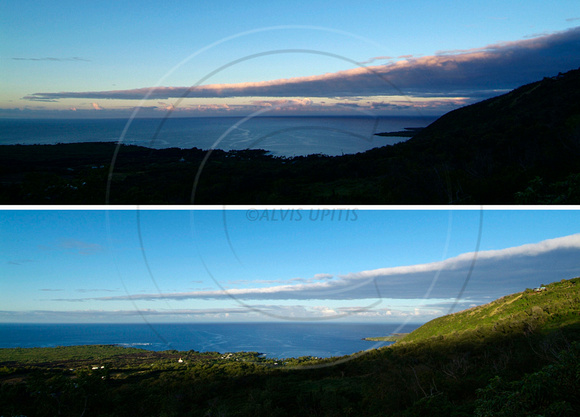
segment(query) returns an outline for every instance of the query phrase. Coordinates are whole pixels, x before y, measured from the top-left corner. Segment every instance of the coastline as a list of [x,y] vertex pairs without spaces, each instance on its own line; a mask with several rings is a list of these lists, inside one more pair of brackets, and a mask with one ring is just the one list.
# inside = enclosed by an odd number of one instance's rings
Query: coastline
[[370,341],[375,341],[396,342],[401,340],[410,333],[392,333],[392,334],[388,336],[372,337],[366,337],[361,340]]
[[[157,323],[153,325],[155,332],[145,323],[124,324],[120,323],[112,324],[93,323],[84,325],[72,324],[8,324],[0,325],[0,348],[17,348],[48,347],[82,345],[117,345],[130,348],[138,348],[150,351],[164,351],[168,350],[210,352],[233,352],[250,351],[264,353],[269,357],[283,358],[307,356],[318,357],[328,357],[348,355],[368,348],[368,343],[361,338],[371,335],[391,334],[401,324],[386,325],[378,323],[326,323],[322,324],[286,323]],[[402,331],[411,331],[415,326],[410,326]],[[264,334],[270,335],[267,339],[263,339]]]
[[421,127],[406,127],[404,131],[401,131],[383,132],[373,134],[376,136],[389,137],[404,137],[411,138],[425,128]]

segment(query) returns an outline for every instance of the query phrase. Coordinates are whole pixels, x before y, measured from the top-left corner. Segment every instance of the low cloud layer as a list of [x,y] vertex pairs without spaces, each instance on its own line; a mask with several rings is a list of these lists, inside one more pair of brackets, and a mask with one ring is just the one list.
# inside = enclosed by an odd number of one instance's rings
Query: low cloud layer
[[[224,97],[351,97],[406,94],[411,96],[448,95],[489,96],[491,92],[500,89],[511,89],[523,84],[580,67],[580,26],[566,31],[513,42],[506,42],[468,50],[442,51],[431,56],[411,57],[382,65],[364,66],[363,62],[359,68],[327,74],[268,81],[231,84],[214,84],[191,87],[163,87],[108,91],[82,92],[35,93],[23,98],[33,101],[46,101],[75,98],[96,100],[109,99],[139,100],[143,99],[160,100],[188,97],[213,98]],[[377,57],[373,60],[391,57]]]
[[357,300],[386,298],[391,299],[455,299],[464,285],[468,281],[463,297],[482,301],[562,279],[580,276],[580,234],[568,236],[506,249],[467,253],[439,262],[362,271],[334,277],[324,274],[317,274],[314,279],[303,282],[290,281],[286,284],[257,288],[238,288],[225,291],[199,291],[159,294],[150,294],[63,300],[58,301],[80,301],[159,300],[228,299],[235,298],[241,300]]
[[375,320],[399,322],[403,321],[418,322],[426,321],[445,313],[445,305],[437,304],[427,304],[416,307],[393,308],[381,306],[377,308],[368,309],[364,306],[358,307],[330,307],[323,305],[312,306],[292,305],[283,306],[270,304],[258,304],[250,308],[242,307],[209,308],[189,309],[141,309],[119,310],[98,310],[94,309],[80,310],[59,310],[5,311],[0,310],[0,322],[6,321],[17,322],[81,322],[137,322],[148,321],[155,322],[200,320],[198,319],[222,321],[226,319],[253,320],[283,319],[293,321],[307,321],[334,320],[347,317],[351,320]]

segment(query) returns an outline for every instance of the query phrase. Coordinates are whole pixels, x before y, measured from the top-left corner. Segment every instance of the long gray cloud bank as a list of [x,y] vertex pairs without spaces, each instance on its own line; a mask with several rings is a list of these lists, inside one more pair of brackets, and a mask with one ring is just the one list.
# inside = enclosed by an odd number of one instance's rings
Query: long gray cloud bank
[[259,288],[230,289],[226,291],[199,291],[178,293],[152,294],[92,298],[83,300],[152,300],[171,299],[176,300],[199,299],[225,299],[233,297],[242,300],[312,300],[316,299],[339,300],[374,299],[380,298],[407,299],[427,298],[450,299],[458,296],[462,288],[467,281],[463,297],[482,300],[498,297],[558,280],[580,276],[580,233],[531,244],[499,250],[492,250],[468,253],[437,262],[407,266],[394,267],[357,272],[313,283],[281,285]]
[[493,90],[511,89],[536,80],[580,67],[580,26],[568,30],[525,40],[506,42],[468,50],[443,51],[431,56],[411,58],[382,65],[366,66],[334,73],[269,81],[229,84],[214,84],[191,87],[162,87],[109,91],[83,92],[34,93],[23,98],[34,101],[48,101],[73,98],[90,99],[164,100],[173,98],[192,97],[206,98],[233,97],[344,97],[408,94],[418,96],[431,95],[453,95],[460,94],[473,97],[493,95]]

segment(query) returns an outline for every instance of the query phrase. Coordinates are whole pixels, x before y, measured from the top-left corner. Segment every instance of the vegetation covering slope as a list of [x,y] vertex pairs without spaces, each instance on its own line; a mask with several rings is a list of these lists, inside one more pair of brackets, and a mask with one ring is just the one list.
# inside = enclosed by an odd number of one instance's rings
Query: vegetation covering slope
[[535,289],[527,289],[523,292],[509,295],[484,305],[475,307],[456,313],[437,318],[425,324],[402,339],[406,342],[426,340],[432,337],[441,337],[458,336],[462,333],[470,332],[483,336],[496,332],[512,333],[517,332],[544,332],[551,329],[577,324],[579,320],[578,311],[580,304],[580,277],[551,284],[547,286],[543,285]]
[[174,148],[157,150],[134,146],[121,146],[117,155],[115,143],[0,146],[0,202],[26,204],[278,204],[446,204],[450,203],[507,204],[579,204],[580,198],[580,69],[523,86],[509,93],[450,112],[416,134],[408,141],[353,155],[335,156],[313,155],[290,158],[275,157],[262,150],[224,151],[214,150],[210,155],[204,150]]
[[0,415],[5,416],[203,416],[478,416],[577,416],[580,410],[580,331],[580,277],[548,285],[541,293],[530,290],[508,296],[483,306],[434,320],[391,346],[348,357],[321,360],[301,358],[285,362],[262,358],[254,353],[151,352],[117,347],[76,347],[48,349],[0,349]]

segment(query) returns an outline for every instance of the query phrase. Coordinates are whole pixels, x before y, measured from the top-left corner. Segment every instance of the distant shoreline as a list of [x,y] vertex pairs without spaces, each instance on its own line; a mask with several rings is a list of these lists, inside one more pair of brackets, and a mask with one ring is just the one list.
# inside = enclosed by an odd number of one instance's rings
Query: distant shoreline
[[[367,323],[279,323],[275,322],[255,323],[153,323],[155,333],[146,323],[116,324],[107,324],[95,323],[79,325],[75,324],[33,324],[26,326],[15,324],[0,325],[0,348],[29,348],[83,345],[116,345],[120,347],[141,349],[160,352],[169,350],[232,353],[246,351],[258,352],[277,359],[308,356],[323,358],[348,355],[368,349],[369,345],[362,338],[371,335],[387,335],[398,329],[401,324]],[[400,331],[413,331],[416,325],[409,325]],[[270,335],[269,339],[262,339],[264,334]]]
[[388,336],[372,337],[367,337],[362,339],[362,340],[369,341],[380,341],[391,342],[395,342],[399,341],[409,334],[410,333],[392,333],[392,334]]
[[373,134],[377,136],[390,137],[412,137],[419,132],[425,128],[421,127],[407,127],[404,131],[385,132],[377,133]]

